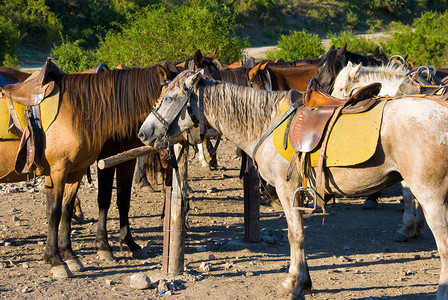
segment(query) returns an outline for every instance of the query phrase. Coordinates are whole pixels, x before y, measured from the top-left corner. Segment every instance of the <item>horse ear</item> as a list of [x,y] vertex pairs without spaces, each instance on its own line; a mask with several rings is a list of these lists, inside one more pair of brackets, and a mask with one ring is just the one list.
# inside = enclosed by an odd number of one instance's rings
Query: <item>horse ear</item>
[[329,49],[328,51],[336,50],[335,49],[335,45],[332,45]]
[[218,48],[215,48],[211,53],[207,55],[207,58],[213,59],[216,55]]
[[347,48],[347,44],[344,45],[344,46],[338,49],[337,54],[339,56],[344,56]]
[[263,64],[260,66],[260,70],[265,70],[268,66],[270,62],[269,60],[267,61]]
[[199,69],[202,67],[203,63],[203,57],[201,51],[198,49],[195,53],[193,58],[195,66]]
[[248,76],[251,81],[258,73],[263,63],[263,61],[259,63],[254,67],[249,70]]
[[157,71],[160,77],[166,80],[168,79],[168,76],[166,71],[165,68],[160,65],[156,65]]
[[352,70],[350,70],[350,78],[352,79],[356,79],[359,75],[360,69],[362,64],[358,64],[357,66],[356,64]]
[[380,51],[379,46],[377,46],[374,51],[374,53],[373,51],[374,56],[379,56],[381,54]]
[[204,72],[204,70],[202,69],[200,70],[199,70],[192,75],[188,77],[185,81],[185,88],[189,90],[192,90],[193,88],[199,81]]

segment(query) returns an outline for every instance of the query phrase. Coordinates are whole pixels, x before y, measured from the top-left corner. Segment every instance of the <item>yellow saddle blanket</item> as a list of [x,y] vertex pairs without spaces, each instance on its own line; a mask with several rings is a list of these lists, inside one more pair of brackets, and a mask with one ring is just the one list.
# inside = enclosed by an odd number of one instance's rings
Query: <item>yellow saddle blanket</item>
[[[326,151],[326,167],[343,166],[350,166],[362,163],[372,157],[376,150],[379,137],[384,105],[388,101],[378,101],[372,108],[365,112],[357,114],[344,114],[339,117],[330,134]],[[290,162],[295,150],[290,143],[288,138],[287,148],[283,149],[283,143],[287,122],[285,121],[273,131],[273,139],[276,150],[286,159]],[[311,166],[317,167],[318,155],[320,147],[311,153]],[[281,106],[278,115],[281,116],[290,107],[286,100]]]
[[[59,88],[56,84],[54,89],[50,96],[45,99],[39,104],[41,113],[40,117],[42,126],[45,133],[46,131],[55,119],[57,115],[59,107]],[[14,127],[9,132],[8,130],[9,122],[10,118],[9,109],[5,98],[0,98],[0,139],[20,139]],[[22,128],[26,128],[26,123],[25,114],[26,106],[18,104],[13,102],[16,113],[22,126]],[[39,71],[30,76],[27,80],[29,80],[33,78],[39,74]]]

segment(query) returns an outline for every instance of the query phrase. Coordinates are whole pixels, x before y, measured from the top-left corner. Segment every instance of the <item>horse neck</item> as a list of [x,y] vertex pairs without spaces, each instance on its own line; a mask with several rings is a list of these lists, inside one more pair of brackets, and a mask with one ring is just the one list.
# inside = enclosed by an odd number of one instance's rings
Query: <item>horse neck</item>
[[72,125],[76,131],[81,133],[92,147],[101,147],[106,140],[113,137],[119,140],[134,138],[139,127],[149,113],[161,90],[159,78],[155,67],[142,69],[117,70],[96,74],[72,74],[63,76],[60,83],[62,99],[61,105],[69,108],[73,117]]
[[270,92],[263,90],[254,89],[242,87],[223,82],[207,80],[204,83],[204,113],[206,118],[210,125],[216,129],[247,153],[252,153],[253,149],[264,133],[275,120],[279,104],[286,98],[288,92]]

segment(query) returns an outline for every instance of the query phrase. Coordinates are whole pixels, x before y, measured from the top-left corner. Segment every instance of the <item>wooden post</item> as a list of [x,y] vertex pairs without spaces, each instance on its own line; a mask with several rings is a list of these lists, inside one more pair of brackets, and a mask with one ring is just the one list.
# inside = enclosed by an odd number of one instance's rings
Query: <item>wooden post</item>
[[[165,205],[164,237],[163,258],[162,272],[170,274],[182,274],[184,270],[184,255],[185,245],[186,221],[185,223],[186,213],[187,185],[188,171],[188,144],[184,142],[184,149],[178,164],[178,172],[173,169],[172,184],[171,189],[167,188],[167,205]],[[169,189],[171,194],[168,200],[168,193]]]
[[252,242],[261,242],[260,231],[260,224],[259,220],[260,216],[260,202],[259,181],[258,174],[253,164],[252,160],[248,155],[247,160],[247,171],[244,175],[243,179],[244,199],[244,217],[245,235],[245,239]]

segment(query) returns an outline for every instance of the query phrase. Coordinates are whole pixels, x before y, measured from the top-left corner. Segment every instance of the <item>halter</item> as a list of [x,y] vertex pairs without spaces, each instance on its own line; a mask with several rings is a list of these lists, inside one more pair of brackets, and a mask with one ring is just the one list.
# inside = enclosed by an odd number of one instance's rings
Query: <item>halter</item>
[[200,127],[200,135],[201,141],[205,136],[206,129],[205,126],[205,122],[203,100],[203,85],[199,85],[198,101],[199,121],[196,117],[193,112],[191,105],[192,89],[185,90],[186,94],[183,99],[174,106],[171,106],[168,112],[166,119],[154,108],[150,112],[156,117],[166,130],[166,134],[168,135],[168,130],[173,121],[175,120],[185,106],[187,106],[187,112],[194,124],[194,127]]

